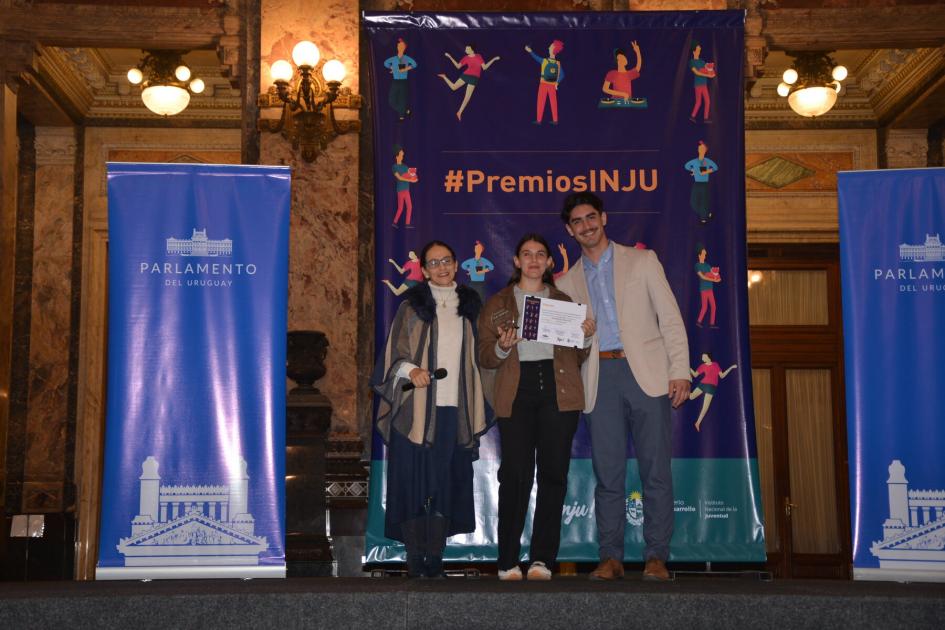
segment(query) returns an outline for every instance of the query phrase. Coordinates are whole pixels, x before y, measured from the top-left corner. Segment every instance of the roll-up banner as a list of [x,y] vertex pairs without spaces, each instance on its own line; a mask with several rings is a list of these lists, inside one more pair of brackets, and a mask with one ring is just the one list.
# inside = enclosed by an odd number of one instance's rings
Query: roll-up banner
[[285,577],[285,376],[290,170],[286,167],[109,163],[108,168],[109,232],[109,317],[106,439],[97,579],[216,578]]
[[[416,257],[425,243],[435,237],[451,244],[459,256],[458,278],[487,297],[506,285],[513,268],[513,247],[524,232],[540,232],[552,245],[556,273],[566,271],[581,255],[558,216],[568,192],[592,191],[604,199],[608,236],[617,242],[657,252],[686,321],[697,396],[673,414],[676,523],[671,552],[673,561],[763,561],[765,557],[749,366],[745,233],[743,105],[743,11],[700,12],[601,12],[532,14],[412,13],[365,13],[363,21],[369,44],[374,116],[377,340],[381,349],[403,292],[422,278]],[[597,561],[590,437],[582,422],[573,444],[568,491],[561,519],[562,537],[559,561]],[[485,435],[475,467],[476,532],[450,538],[446,560],[490,561],[496,558],[498,431]],[[366,556],[368,563],[403,560],[403,546],[384,537],[385,448],[374,434]],[[626,559],[642,561],[642,491],[632,445],[628,445]],[[715,386],[698,387],[704,374],[727,372]]]
[[941,388],[945,338],[941,331],[945,313],[945,168],[841,172],[838,180],[850,491],[854,578],[864,580],[945,581],[945,459],[941,456],[945,438],[945,390]]

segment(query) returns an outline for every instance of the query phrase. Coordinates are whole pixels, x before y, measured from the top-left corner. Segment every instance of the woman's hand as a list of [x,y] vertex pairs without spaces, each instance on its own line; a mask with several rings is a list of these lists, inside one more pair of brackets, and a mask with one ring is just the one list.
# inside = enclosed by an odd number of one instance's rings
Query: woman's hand
[[517,329],[514,327],[505,328],[499,327],[499,335],[497,340],[500,348],[506,352],[510,351],[512,347],[523,340],[517,335]]
[[421,388],[429,386],[431,382],[430,373],[422,368],[418,367],[411,370],[408,376],[415,388]]
[[585,338],[591,337],[595,334],[596,330],[596,321],[592,319],[586,319],[581,326],[584,332]]

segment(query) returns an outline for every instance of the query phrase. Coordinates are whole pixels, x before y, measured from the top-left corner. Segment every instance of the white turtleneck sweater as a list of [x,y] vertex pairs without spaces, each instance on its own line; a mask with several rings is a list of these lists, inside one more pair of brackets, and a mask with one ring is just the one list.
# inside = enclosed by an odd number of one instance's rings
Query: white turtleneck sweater
[[[438,333],[436,350],[437,364],[431,368],[431,373],[434,369],[443,368],[447,369],[447,376],[437,383],[436,406],[457,406],[458,398],[460,363],[462,348],[463,324],[462,318],[458,313],[459,298],[456,292],[456,282],[447,287],[442,287],[429,283],[436,306],[436,313]],[[405,361],[398,370],[398,376],[408,378],[411,371],[419,366]]]

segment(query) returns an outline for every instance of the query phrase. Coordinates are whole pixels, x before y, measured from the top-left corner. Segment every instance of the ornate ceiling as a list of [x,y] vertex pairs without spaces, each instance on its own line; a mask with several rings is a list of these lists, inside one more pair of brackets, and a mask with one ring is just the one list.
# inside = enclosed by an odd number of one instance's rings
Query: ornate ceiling
[[[160,124],[236,127],[240,125],[242,97],[239,87],[241,9],[258,3],[235,0],[149,0],[137,3],[119,0],[0,0],[0,69],[23,79],[19,110],[39,124],[141,125]],[[545,9],[571,10],[604,9],[676,9],[741,7],[746,9],[746,127],[753,128],[869,127],[927,128],[945,119],[945,3],[932,0],[777,0],[720,1],[630,0],[511,0],[481,4],[480,9],[502,10]],[[166,123],[144,108],[137,88],[128,83],[125,72],[141,58],[143,48],[190,49],[185,60],[208,85],[205,94],[193,96],[190,107]],[[799,118],[775,92],[783,71],[792,64],[786,50],[834,50],[833,58],[847,67],[850,73],[836,106],[828,114],[813,121]],[[362,8],[430,10],[443,2],[404,2],[361,0]]]

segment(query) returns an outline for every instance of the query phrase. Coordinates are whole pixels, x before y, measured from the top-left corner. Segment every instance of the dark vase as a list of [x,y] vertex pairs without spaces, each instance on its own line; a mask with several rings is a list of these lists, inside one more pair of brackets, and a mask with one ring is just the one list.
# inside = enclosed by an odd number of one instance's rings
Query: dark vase
[[287,376],[298,385],[292,391],[318,392],[317,388],[313,387],[314,382],[323,377],[326,372],[325,361],[329,345],[326,335],[320,331],[312,331],[299,330],[287,332],[287,355],[286,366]]

